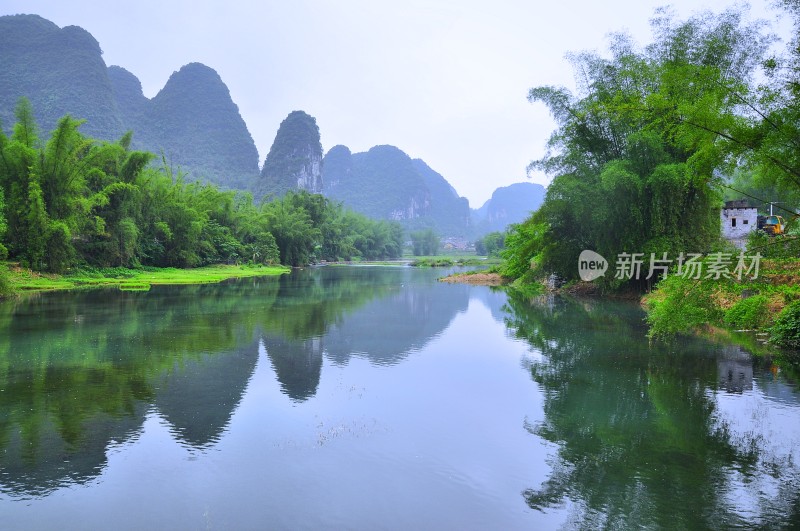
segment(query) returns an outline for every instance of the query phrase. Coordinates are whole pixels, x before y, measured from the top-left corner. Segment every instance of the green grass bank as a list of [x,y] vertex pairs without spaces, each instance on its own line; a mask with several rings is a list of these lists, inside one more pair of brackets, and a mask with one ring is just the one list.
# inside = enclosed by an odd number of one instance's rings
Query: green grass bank
[[153,285],[176,285],[217,283],[228,279],[275,275],[279,275],[288,272],[289,268],[280,266],[214,265],[191,269],[145,267],[140,269],[115,268],[78,269],[62,275],[36,272],[22,267],[15,263],[0,263],[0,267],[7,268],[7,284],[12,293],[31,291],[63,290],[92,287],[102,287],[115,286],[122,290],[147,290]]

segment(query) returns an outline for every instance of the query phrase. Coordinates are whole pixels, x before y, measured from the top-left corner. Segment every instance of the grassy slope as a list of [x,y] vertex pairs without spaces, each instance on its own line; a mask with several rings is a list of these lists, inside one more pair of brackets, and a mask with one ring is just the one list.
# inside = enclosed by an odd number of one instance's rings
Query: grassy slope
[[695,281],[672,276],[660,283],[656,290],[644,297],[643,301],[648,310],[648,317],[652,335],[659,336],[691,331],[709,325],[735,330],[743,329],[761,331],[769,329],[784,308],[793,301],[800,300],[800,260],[796,259],[781,260],[762,260],[759,276],[756,280],[706,279]]

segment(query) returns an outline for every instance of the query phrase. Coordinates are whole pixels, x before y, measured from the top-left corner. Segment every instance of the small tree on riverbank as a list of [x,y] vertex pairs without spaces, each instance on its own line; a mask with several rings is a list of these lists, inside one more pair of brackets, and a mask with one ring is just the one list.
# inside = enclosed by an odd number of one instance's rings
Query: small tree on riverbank
[[440,244],[439,238],[432,229],[425,229],[425,230],[413,232],[410,236],[412,241],[413,254],[416,256],[430,256],[435,255],[438,251]]

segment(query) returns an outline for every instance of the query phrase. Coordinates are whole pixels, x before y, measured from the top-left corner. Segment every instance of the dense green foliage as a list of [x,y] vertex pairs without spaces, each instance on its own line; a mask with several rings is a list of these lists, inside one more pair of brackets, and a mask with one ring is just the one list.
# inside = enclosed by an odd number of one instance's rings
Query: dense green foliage
[[[649,308],[647,320],[650,325],[650,336],[655,337],[664,337],[710,324],[722,324],[725,313],[718,305],[719,301],[715,299],[714,294],[721,286],[715,282],[689,279],[676,275],[672,275],[661,281],[659,288],[659,296],[648,299]],[[730,319],[737,319],[736,313]]]
[[[647,319],[650,326],[650,336],[659,338],[689,331],[707,326],[728,327],[739,330],[762,330],[771,332],[771,340],[778,344],[785,344],[777,338],[775,325],[782,311],[800,298],[800,272],[797,259],[765,260],[761,260],[757,279],[748,274],[740,280],[736,277],[706,278],[695,279],[673,274],[661,281],[656,289],[645,297],[648,313]],[[797,321],[785,320],[784,334]]]
[[258,186],[258,194],[268,196],[284,196],[287,192],[304,190],[313,193],[322,192],[321,165],[323,156],[319,130],[315,119],[302,111],[293,111],[281,123],[264,164]]
[[214,185],[185,182],[165,167],[158,171],[149,166],[152,154],[130,150],[130,133],[115,143],[97,143],[77,131],[82,122],[64,116],[47,142],[40,142],[30,103],[23,98],[17,108],[17,122],[10,138],[0,133],[0,186],[9,204],[7,211],[8,229],[1,241],[8,247],[10,257],[35,270],[63,271],[77,264],[132,267],[141,265],[191,267],[214,263],[281,263],[299,265],[321,259],[332,260],[357,257],[392,258],[401,254],[402,229],[388,222],[374,222],[348,211],[327,199],[305,193],[292,194],[279,201],[256,206],[251,196],[218,190]]
[[776,4],[783,7],[794,25],[793,39],[786,44],[785,52],[768,58],[764,62],[765,81],[753,89],[740,94],[742,101],[746,103],[748,112],[739,127],[724,130],[716,124],[711,128],[726,138],[743,171],[752,177],[750,183],[756,190],[770,192],[772,196],[752,194],[767,201],[779,199],[785,203],[778,206],[779,214],[793,211],[800,203],[800,129],[800,3],[796,0],[779,0]]
[[761,231],[754,231],[747,237],[747,248],[752,252],[758,252],[764,257],[778,259],[790,259],[800,257],[800,227],[796,221],[789,228],[788,237],[772,237]]
[[484,256],[492,256],[496,257],[500,256],[500,252],[504,249],[505,241],[505,234],[501,232],[492,232],[477,240],[476,239],[475,246],[476,254]]
[[[5,213],[6,209],[3,189],[0,188],[0,241],[2,241],[7,229],[7,225]],[[7,250],[5,246],[1,242],[0,244],[0,260],[5,260],[7,256]]]
[[772,337],[772,341],[780,346],[793,349],[800,350],[800,301],[795,301],[784,309],[778,317],[774,325],[771,329]]
[[0,265],[0,299],[9,296],[12,292],[12,288],[8,279],[8,274],[3,265]]
[[[2,188],[0,188],[0,260],[5,260],[7,256],[7,250],[3,244],[1,243],[5,234],[7,227],[5,216],[5,209],[4,194]],[[0,264],[0,298],[3,298],[11,293],[11,288],[7,276],[7,272],[4,265]]]
[[[709,252],[720,234],[718,172],[734,166],[739,154],[737,144],[728,140],[733,131],[749,125],[741,95],[752,89],[749,84],[771,40],[760,32],[760,26],[744,24],[741,12],[734,8],[719,15],[702,14],[679,24],[659,10],[653,24],[656,41],[639,51],[624,34],[612,38],[609,59],[590,52],[572,55],[581,91],[577,96],[560,87],[532,88],[528,99],[547,104],[559,126],[550,139],[546,156],[530,165],[554,176],[542,208],[534,215],[532,225],[544,225],[544,232],[532,231],[535,241],[523,236],[507,242],[508,259],[516,262],[512,272],[522,274],[521,265],[535,257],[542,273],[553,272],[565,280],[577,278],[577,257],[583,249],[595,250],[612,262],[620,252],[676,256],[681,252]],[[627,283],[645,287],[644,279],[617,279],[608,274],[599,281],[618,288]]]
[[[537,265],[537,259],[544,247],[543,241],[547,230],[547,225],[537,221],[533,216],[522,223],[510,227],[504,239],[504,248],[501,255],[504,260],[501,272],[506,277],[519,280],[522,282],[533,281],[540,271]],[[553,252],[557,251],[556,247]]]
[[269,230],[275,237],[280,253],[281,263],[296,266],[320,260],[351,260],[355,258],[373,260],[401,257],[404,230],[396,223],[371,220],[361,215],[346,210],[340,205],[320,195],[302,191],[297,193],[289,193],[282,198],[265,204],[262,209]]
[[[788,236],[770,237],[760,232],[751,233],[746,246],[750,254],[759,253],[767,259],[758,279],[744,281],[704,279],[689,281],[673,275],[660,283],[656,291],[649,296],[651,335],[658,336],[687,331],[707,324],[768,331],[772,342],[782,347],[799,348],[797,338],[800,333],[797,304],[800,294],[797,257],[800,251],[796,222],[792,225],[791,219],[800,199],[800,159],[797,140],[800,96],[800,38],[796,31],[784,54],[763,60],[765,78],[759,85],[753,85],[744,71],[728,69],[724,93],[717,90],[717,98],[728,97],[739,104],[723,112],[709,102],[706,109],[697,109],[695,115],[671,116],[671,128],[686,135],[710,135],[716,141],[704,147],[709,161],[733,176],[720,182],[728,200],[746,197],[765,213],[769,211],[768,202],[778,200],[775,209],[790,220]],[[759,50],[749,43],[763,43],[765,38],[751,30],[732,41],[748,53]],[[800,28],[800,4],[794,0],[780,2],[793,17],[795,28]],[[734,20],[729,14],[720,21]]]
[[769,297],[765,295],[755,295],[740,300],[724,313],[724,323],[736,329],[744,329],[748,330],[759,329],[769,322]]

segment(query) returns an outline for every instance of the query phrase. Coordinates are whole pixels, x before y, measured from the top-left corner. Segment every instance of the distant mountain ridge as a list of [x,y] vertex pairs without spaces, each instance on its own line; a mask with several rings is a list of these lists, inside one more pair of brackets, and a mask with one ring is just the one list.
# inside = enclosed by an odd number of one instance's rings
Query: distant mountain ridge
[[314,118],[302,111],[293,111],[281,123],[274,141],[263,166],[260,179],[256,188],[259,196],[277,195],[281,196],[291,190],[302,190],[312,193],[322,193],[323,189],[322,173],[321,169],[323,157],[319,129]]
[[543,203],[546,190],[542,185],[533,183],[517,183],[504,187],[497,188],[493,193],[492,197],[479,208],[472,211],[472,216],[476,235],[480,236],[495,231],[503,231],[508,225],[522,222]]
[[467,237],[471,229],[471,224],[468,201],[458,195],[449,183],[420,159],[412,159],[398,147],[387,145],[376,146],[364,153],[353,153],[345,146],[338,145],[330,149],[323,159],[322,167],[323,193],[327,196],[342,201],[344,205],[369,217],[399,221],[408,229],[434,228],[437,232],[451,236]]
[[[258,151],[243,119],[226,86],[216,71],[200,63],[188,63],[172,74],[165,85],[145,108],[144,120],[138,123],[126,123],[126,128],[133,129],[135,139],[137,130],[142,132],[143,148],[158,153],[162,150],[171,162],[190,172],[189,177],[193,179],[204,177],[227,188],[242,188],[251,184],[253,176],[258,173]],[[117,98],[120,107],[124,107],[121,98]]]
[[119,116],[99,44],[89,32],[77,26],[66,26],[62,28],[38,15],[13,15],[0,17],[0,110],[0,119],[4,130],[9,130],[15,122],[14,109],[19,98],[25,95],[32,103],[36,119],[41,130],[48,134],[63,115],[69,113],[74,117],[88,119],[81,130],[88,135],[100,138],[117,138],[124,133],[124,127]]
[[542,202],[543,187],[527,183],[499,189],[483,207],[471,211],[467,199],[460,196],[447,180],[420,159],[414,159],[395,146],[378,145],[363,153],[352,153],[346,146],[336,145],[323,155],[317,120],[302,111],[293,111],[281,124],[261,170],[257,148],[224,82],[214,69],[199,63],[188,63],[172,74],[163,88],[151,100],[144,95],[139,78],[120,66],[106,66],[99,43],[91,34],[78,26],[61,27],[37,15],[0,16],[0,126],[8,132],[13,125],[15,104],[22,95],[30,99],[43,139],[65,113],[87,121],[80,130],[89,136],[104,140],[118,140],[128,129],[133,131],[132,147],[162,155],[173,169],[185,172],[189,180],[206,180],[224,188],[251,191],[257,199],[299,190],[323,194],[368,217],[400,221],[409,230],[432,228],[442,236],[469,238],[521,221]]
[[145,97],[138,79],[125,69],[116,66],[106,67],[99,44],[90,33],[76,26],[61,27],[37,15],[0,16],[0,120],[4,130],[9,130],[15,121],[13,111],[18,99],[24,96],[30,100],[42,134],[47,135],[64,114],[87,120],[80,130],[89,136],[106,140],[117,140],[126,130],[134,130],[133,147],[163,154],[173,167],[188,172],[188,179],[206,179],[224,188],[245,188],[258,173],[258,154],[252,138],[226,86],[214,70],[200,63],[189,63],[173,74],[164,87],[152,100]]

